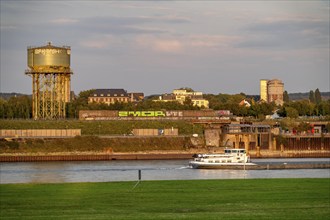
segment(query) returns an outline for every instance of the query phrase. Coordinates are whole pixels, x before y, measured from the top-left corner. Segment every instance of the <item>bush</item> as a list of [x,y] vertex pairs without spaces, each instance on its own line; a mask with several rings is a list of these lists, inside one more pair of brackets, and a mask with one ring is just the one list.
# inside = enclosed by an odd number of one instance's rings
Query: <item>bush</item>
[[11,150],[15,150],[19,149],[19,143],[15,141],[9,141],[11,142],[7,142],[6,144]]

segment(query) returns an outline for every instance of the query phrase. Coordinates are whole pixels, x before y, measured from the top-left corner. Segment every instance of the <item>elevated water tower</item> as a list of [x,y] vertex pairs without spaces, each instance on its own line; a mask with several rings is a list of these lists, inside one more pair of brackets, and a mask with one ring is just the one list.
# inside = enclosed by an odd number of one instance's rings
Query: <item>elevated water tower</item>
[[66,103],[70,101],[71,81],[71,74],[74,74],[70,68],[70,62],[71,48],[67,46],[58,47],[52,45],[49,41],[48,45],[39,47],[27,47],[27,61],[29,69],[25,71],[25,74],[31,76],[32,80],[32,111],[34,119],[52,119],[65,118],[66,114]]

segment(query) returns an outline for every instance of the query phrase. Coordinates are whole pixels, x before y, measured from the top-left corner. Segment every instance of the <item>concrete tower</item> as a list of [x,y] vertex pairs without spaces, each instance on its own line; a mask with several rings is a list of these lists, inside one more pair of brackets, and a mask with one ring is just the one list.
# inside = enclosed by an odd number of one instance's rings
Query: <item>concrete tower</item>
[[266,102],[268,101],[267,96],[267,84],[268,80],[264,79],[261,79],[260,82],[260,100],[262,100]]
[[268,102],[275,102],[276,105],[283,105],[284,101],[283,102],[284,84],[281,80],[275,79],[271,80],[269,80],[267,84],[268,96]]

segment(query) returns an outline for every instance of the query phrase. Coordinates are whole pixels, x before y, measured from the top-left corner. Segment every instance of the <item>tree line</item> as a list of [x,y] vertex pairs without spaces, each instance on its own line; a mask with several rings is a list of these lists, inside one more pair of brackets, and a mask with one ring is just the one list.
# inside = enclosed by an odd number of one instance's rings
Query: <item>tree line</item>
[[[284,104],[281,106],[277,106],[273,103],[270,103],[255,101],[255,97],[247,95],[243,93],[231,95],[229,94],[205,94],[204,98],[208,100],[210,109],[217,110],[229,110],[235,115],[245,117],[249,116],[259,119],[264,119],[266,115],[271,115],[276,111],[279,116],[284,117],[296,118],[300,116],[330,116],[330,100],[323,100],[318,89],[314,91],[310,90],[310,96],[308,100],[291,101],[286,91],[284,93]],[[126,110],[130,111],[145,110],[200,110],[201,108],[193,105],[190,99],[188,99],[182,104],[175,102],[162,102],[154,101],[155,97],[150,97],[140,102],[134,103],[121,103],[117,102],[111,105],[94,103],[88,103],[88,97],[92,94],[94,90],[87,90],[79,93],[79,95],[73,100],[67,104],[66,112],[67,118],[79,118],[79,110]],[[28,119],[32,118],[32,101],[30,96],[14,96],[8,99],[0,98],[0,117],[4,119],[13,119],[17,118]],[[243,100],[250,102],[250,106],[242,105],[238,104]]]

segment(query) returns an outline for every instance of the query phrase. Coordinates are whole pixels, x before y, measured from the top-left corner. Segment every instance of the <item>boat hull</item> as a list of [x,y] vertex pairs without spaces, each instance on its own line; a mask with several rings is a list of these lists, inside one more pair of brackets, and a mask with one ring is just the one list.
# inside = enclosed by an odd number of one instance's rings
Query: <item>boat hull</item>
[[253,167],[257,165],[253,163],[206,163],[193,161],[189,163],[190,166],[195,169],[248,169],[251,167]]

